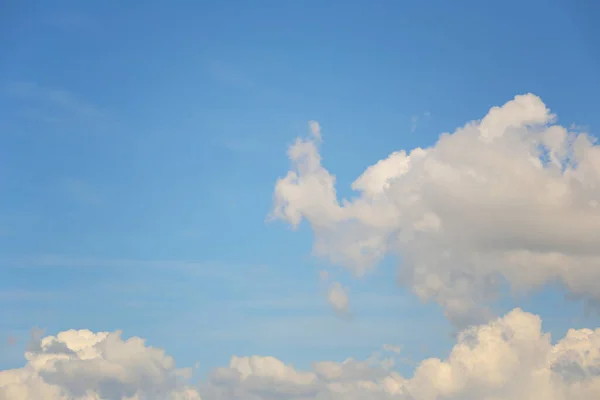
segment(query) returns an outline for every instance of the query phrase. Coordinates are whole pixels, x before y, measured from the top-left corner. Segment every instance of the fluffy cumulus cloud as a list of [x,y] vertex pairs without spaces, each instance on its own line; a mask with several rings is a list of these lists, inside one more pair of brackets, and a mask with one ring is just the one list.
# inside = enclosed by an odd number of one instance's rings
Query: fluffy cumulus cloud
[[254,400],[363,400],[467,400],[471,399],[500,400],[528,399],[533,400],[595,400],[600,398],[600,330],[571,330],[558,343],[552,344],[550,336],[542,331],[540,317],[515,309],[503,317],[482,325],[467,328],[458,335],[457,342],[446,359],[430,358],[418,364],[412,377],[405,377],[394,370],[401,350],[395,346],[383,346],[381,351],[364,361],[349,359],[342,362],[327,361],[315,362],[309,371],[301,371],[273,357],[232,357],[229,366],[214,370],[208,378],[193,388],[182,382],[188,372],[176,369],[173,360],[160,349],[147,347],[139,337],[123,341],[118,333],[94,333],[87,331],[69,331],[44,338],[26,353],[27,364],[24,368],[0,372],[0,400],[44,399],[48,400],[95,399],[153,399]]
[[541,400],[598,399],[600,395],[600,330],[572,330],[553,346],[549,335],[542,332],[540,317],[515,309],[503,317],[482,325],[469,328],[461,332],[448,358],[444,360],[433,358],[422,361],[416,368],[413,377],[407,378],[394,371],[394,350],[389,357],[380,356],[364,361],[349,359],[343,362],[315,362],[311,371],[300,371],[272,357],[233,358],[229,367],[216,370],[210,380],[203,388],[203,399],[222,400],[238,399],[243,400],[283,399],[290,400],[320,399],[325,400],[381,399],[416,400],[511,400],[520,399]]
[[444,307],[448,317],[459,326],[486,321],[489,315],[483,305],[492,301],[502,283],[507,282],[514,291],[523,292],[557,280],[573,294],[590,299],[600,299],[600,148],[589,135],[572,131],[556,123],[556,118],[537,95],[527,94],[518,96],[500,107],[494,107],[480,120],[473,121],[451,133],[443,133],[432,147],[393,151],[388,157],[368,167],[351,185],[357,196],[350,199],[337,199],[335,176],[322,166],[320,148],[321,131],[312,129],[310,138],[297,140],[288,151],[293,168],[276,183],[272,216],[285,221],[295,227],[306,219],[315,232],[314,253],[336,264],[349,268],[359,276],[371,269],[388,253],[400,256],[399,280],[424,301],[435,301]]
[[199,400],[200,396],[196,389],[186,386],[185,381],[191,371],[184,369],[176,369],[174,359],[165,355],[163,350],[146,346],[142,339],[135,337],[125,340],[121,339],[120,332],[109,333],[105,332],[95,333],[85,330],[73,330],[42,338],[35,338],[25,355],[27,363],[24,368],[0,371],[0,400],[30,400],[34,399],[57,400],[160,400]]

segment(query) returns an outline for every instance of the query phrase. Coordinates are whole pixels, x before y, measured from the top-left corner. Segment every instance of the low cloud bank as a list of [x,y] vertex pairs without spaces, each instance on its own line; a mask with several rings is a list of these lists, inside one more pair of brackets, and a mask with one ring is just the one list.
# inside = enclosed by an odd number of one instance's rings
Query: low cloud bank
[[254,356],[246,357],[232,357],[229,366],[214,370],[208,379],[193,385],[189,381],[190,369],[176,369],[174,360],[160,349],[149,347],[139,338],[122,339],[119,332],[68,331],[43,338],[25,354],[27,361],[26,367],[0,372],[0,400],[46,399],[51,400],[132,399],[213,400],[298,400],[318,399],[343,400],[361,399],[384,400],[467,400],[471,399],[504,400],[595,400],[600,398],[600,329],[570,330],[565,337],[553,345],[548,334],[542,331],[540,318],[516,308],[501,318],[463,330],[447,360],[432,358],[419,362],[412,378],[404,377],[393,369],[402,351],[392,346],[383,346],[382,351],[365,361],[349,359],[342,362],[328,361],[315,362],[311,370],[301,371],[273,357]]

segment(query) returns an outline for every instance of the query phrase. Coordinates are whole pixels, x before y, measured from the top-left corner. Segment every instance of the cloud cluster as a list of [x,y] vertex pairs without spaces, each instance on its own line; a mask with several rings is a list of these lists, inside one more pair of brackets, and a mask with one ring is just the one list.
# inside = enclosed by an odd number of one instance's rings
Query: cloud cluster
[[349,359],[343,362],[315,362],[311,371],[299,371],[272,357],[234,357],[228,367],[217,369],[203,390],[203,399],[220,400],[306,399],[335,400],[369,399],[374,400],[466,400],[470,399],[507,400],[521,399],[540,400],[597,399],[600,395],[600,330],[571,330],[558,344],[552,345],[549,335],[542,332],[540,317],[516,309],[506,315],[487,324],[469,328],[461,332],[449,357],[444,360],[433,358],[424,360],[418,365],[412,378],[407,378],[394,371],[395,351],[383,359],[381,356],[365,361]]
[[518,96],[500,107],[494,107],[480,120],[470,122],[453,133],[443,133],[432,147],[396,151],[368,168],[352,184],[356,197],[338,200],[335,176],[322,166],[319,149],[321,131],[306,139],[298,139],[287,151],[293,168],[276,183],[272,217],[283,220],[296,227],[304,220],[309,222],[315,234],[314,253],[351,270],[359,276],[371,269],[388,253],[400,257],[399,280],[424,301],[435,301],[444,307],[447,316],[460,327],[491,317],[482,305],[492,300],[506,281],[514,292],[523,292],[551,282],[560,282],[574,295],[600,300],[600,148],[589,135],[570,131],[555,123],[556,118],[537,95],[527,94]]
[[467,328],[458,335],[456,343],[447,359],[429,358],[418,364],[412,377],[405,377],[394,370],[401,350],[394,346],[383,346],[382,351],[363,361],[348,359],[342,362],[327,361],[315,362],[310,371],[300,371],[273,357],[232,357],[229,366],[214,370],[209,378],[194,388],[182,383],[189,371],[176,369],[173,360],[161,350],[145,346],[141,338],[122,340],[119,333],[94,333],[87,331],[69,331],[43,338],[26,353],[27,364],[24,368],[0,372],[0,400],[44,399],[49,400],[133,399],[214,400],[351,400],[355,399],[386,400],[466,400],[471,399],[502,400],[528,399],[533,400],[594,400],[600,398],[600,329],[570,330],[564,338],[553,345],[549,335],[542,331],[540,318],[516,308],[503,317],[482,325]]
[[41,337],[41,332],[34,332],[33,339],[25,356],[27,363],[24,368],[0,371],[0,400],[29,400],[34,399],[57,400],[143,400],[200,400],[197,390],[186,385],[185,381],[191,371],[184,369],[176,369],[174,359],[165,355],[163,350],[146,346],[142,339],[135,337],[123,341],[120,332],[109,333],[105,332],[95,333],[85,330],[60,332],[57,336]]

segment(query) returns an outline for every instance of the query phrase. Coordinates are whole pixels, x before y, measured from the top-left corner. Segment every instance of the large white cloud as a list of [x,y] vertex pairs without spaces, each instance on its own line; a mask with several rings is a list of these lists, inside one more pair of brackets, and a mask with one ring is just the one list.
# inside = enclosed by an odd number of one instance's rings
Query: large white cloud
[[95,333],[85,330],[70,330],[35,341],[25,354],[27,363],[24,368],[0,371],[0,400],[30,400],[34,399],[55,400],[155,400],[200,400],[199,394],[196,389],[186,386],[185,381],[191,370],[176,369],[174,360],[165,354],[163,350],[146,346],[142,339],[135,337],[125,340],[121,339],[120,332],[109,333],[105,332]]
[[448,358],[444,360],[433,358],[422,361],[417,367],[412,378],[406,378],[393,370],[393,358],[375,358],[365,361],[349,359],[341,363],[328,361],[314,363],[311,371],[299,371],[272,357],[233,357],[229,367],[217,369],[203,389],[203,399],[218,400],[254,400],[279,399],[294,400],[317,399],[346,400],[361,399],[380,400],[387,399],[410,400],[515,400],[519,399],[540,400],[594,400],[600,398],[600,330],[570,330],[562,340],[552,346],[549,334],[543,334],[540,317],[516,309],[506,315],[487,324],[469,328],[459,334],[457,342]]
[[443,133],[431,148],[397,151],[366,169],[351,185],[358,195],[351,199],[337,200],[335,176],[322,166],[319,150],[321,131],[306,139],[298,139],[288,150],[293,169],[276,183],[272,216],[296,226],[304,219],[309,222],[315,234],[314,253],[361,275],[371,268],[388,253],[401,256],[400,281],[425,301],[434,300],[444,307],[448,316],[459,325],[483,321],[487,314],[483,304],[495,297],[499,285],[506,280],[514,291],[525,291],[552,281],[563,283],[572,294],[600,300],[600,149],[588,134],[571,132],[566,128],[555,124],[556,118],[536,95],[519,95],[501,107],[493,107],[483,119],[468,123],[451,134]]

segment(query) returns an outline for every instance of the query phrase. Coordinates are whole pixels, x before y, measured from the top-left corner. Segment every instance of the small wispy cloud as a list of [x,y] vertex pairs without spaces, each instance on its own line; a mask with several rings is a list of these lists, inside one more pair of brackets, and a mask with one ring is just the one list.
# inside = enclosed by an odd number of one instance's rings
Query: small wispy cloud
[[414,115],[411,117],[410,126],[410,132],[413,133],[417,130],[418,124],[422,117],[427,118],[428,118],[432,115],[429,111],[425,111],[422,115]]
[[384,351],[391,352],[396,354],[400,354],[402,347],[398,345],[386,344],[384,344],[382,348]]
[[310,121],[309,122],[309,127],[312,135],[317,141],[321,141],[322,140],[321,131],[321,127],[319,123],[319,122],[312,120]]
[[419,117],[419,116],[415,116],[417,115],[411,117],[411,125],[410,130],[411,132],[415,132],[417,128],[417,125]]
[[329,303],[333,309],[338,315],[343,316],[348,316],[349,312],[349,306],[348,289],[344,287],[338,282],[334,282],[329,289],[327,298]]
[[56,123],[67,122],[76,119],[98,119],[105,118],[105,114],[96,106],[82,99],[73,93],[65,89],[43,86],[33,82],[11,82],[4,85],[2,93],[18,104],[23,110],[22,114],[27,117],[49,123]]

